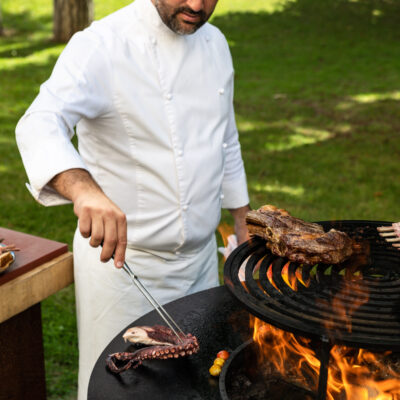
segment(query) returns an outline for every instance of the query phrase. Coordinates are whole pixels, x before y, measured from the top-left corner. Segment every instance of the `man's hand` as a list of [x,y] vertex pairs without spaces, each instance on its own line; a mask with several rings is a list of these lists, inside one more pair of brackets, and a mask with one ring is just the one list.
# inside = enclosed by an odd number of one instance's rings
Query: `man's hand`
[[106,262],[114,255],[115,266],[122,267],[124,262],[127,240],[127,229],[126,218],[122,211],[102,192],[88,190],[90,191],[84,191],[77,196],[74,202],[74,211],[79,220],[79,228],[82,236],[86,238],[90,237],[90,246],[97,247],[102,244],[101,261]]
[[251,210],[249,205],[248,205],[235,209],[229,209],[229,210],[232,215],[234,219],[235,224],[234,228],[237,239],[238,245],[239,245],[248,240],[249,240],[249,235],[245,219],[247,212]]
[[82,236],[86,238],[90,237],[90,245],[94,247],[102,246],[101,261],[106,262],[114,255],[114,265],[119,268],[122,267],[125,259],[125,254],[127,243],[127,229],[126,216],[104,193],[87,171],[80,169],[72,169],[63,172],[54,177],[49,184],[62,195],[71,200],[74,204],[74,211],[79,220],[79,228]]

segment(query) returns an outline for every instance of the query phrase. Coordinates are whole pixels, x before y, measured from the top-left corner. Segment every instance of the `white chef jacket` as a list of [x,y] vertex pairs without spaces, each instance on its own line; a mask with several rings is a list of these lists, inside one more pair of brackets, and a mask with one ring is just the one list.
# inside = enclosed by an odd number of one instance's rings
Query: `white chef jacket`
[[[221,207],[238,208],[249,203],[233,108],[233,68],[227,42],[218,29],[207,23],[192,35],[179,36],[164,25],[150,0],[137,0],[130,5],[98,22],[73,37],[61,55],[49,80],[42,85],[38,96],[19,122],[16,131],[18,144],[29,180],[29,191],[43,205],[56,205],[68,202],[49,187],[48,183],[56,174],[71,168],[86,168],[109,197],[127,215],[128,237],[127,261],[155,297],[163,303],[218,284],[217,259],[214,231],[219,220]],[[100,248],[92,248],[77,230],[74,241],[74,268],[79,344],[79,400],[87,399],[87,386],[93,365],[109,341],[128,324],[150,309],[146,301],[134,287],[126,274],[112,267],[112,262],[105,264],[100,263]],[[79,141],[78,152],[71,143],[75,125]]]
[[[49,80],[41,86],[40,93],[20,121],[16,130],[18,144],[30,183],[28,187],[35,198],[44,205],[62,204],[68,202],[46,184],[57,174],[70,168],[83,168],[88,170],[110,199],[118,205],[127,216],[128,230],[128,248],[150,251],[168,258],[202,248],[210,239],[219,221],[221,207],[236,208],[246,205],[249,201],[233,107],[233,66],[227,42],[219,29],[207,23],[192,35],[177,35],[165,26],[150,0],[138,0],[74,35],[61,55]],[[78,152],[70,142],[75,126],[79,141]]]

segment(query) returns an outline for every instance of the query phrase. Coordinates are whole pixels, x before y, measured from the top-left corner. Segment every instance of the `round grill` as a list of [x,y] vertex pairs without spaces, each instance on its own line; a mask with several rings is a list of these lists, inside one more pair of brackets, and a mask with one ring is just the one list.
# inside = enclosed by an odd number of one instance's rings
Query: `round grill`
[[306,337],[362,348],[400,350],[400,252],[384,241],[378,234],[376,227],[391,224],[387,222],[367,221],[332,221],[320,223],[326,231],[332,228],[346,232],[351,237],[359,241],[368,241],[370,248],[370,259],[367,265],[359,266],[349,263],[334,265],[301,265],[290,262],[284,258],[272,255],[262,239],[254,238],[238,247],[229,257],[225,263],[224,276],[225,283],[234,296],[255,316],[281,329]]

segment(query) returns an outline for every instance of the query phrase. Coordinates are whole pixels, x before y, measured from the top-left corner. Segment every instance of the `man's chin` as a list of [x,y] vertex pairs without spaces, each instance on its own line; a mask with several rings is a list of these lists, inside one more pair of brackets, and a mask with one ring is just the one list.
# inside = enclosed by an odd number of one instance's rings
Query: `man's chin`
[[180,30],[185,34],[192,34],[196,32],[198,28],[198,26],[194,25],[193,25],[187,24],[189,25],[185,25],[183,29]]
[[200,27],[204,25],[204,22],[202,21],[195,23],[191,21],[185,21],[184,19],[180,21],[179,26],[179,31],[183,33],[181,34],[192,34],[196,32]]
[[194,33],[198,30],[200,26],[194,24],[182,22],[178,25],[176,25],[170,28],[174,31],[174,32],[180,35],[189,35]]

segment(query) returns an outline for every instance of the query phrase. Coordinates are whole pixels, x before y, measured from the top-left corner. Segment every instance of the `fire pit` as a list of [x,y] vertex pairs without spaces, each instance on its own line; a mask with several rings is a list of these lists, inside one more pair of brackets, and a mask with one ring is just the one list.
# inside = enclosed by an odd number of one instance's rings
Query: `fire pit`
[[[107,370],[105,361],[108,354],[129,350],[129,345],[122,340],[123,329],[110,343],[99,358],[92,373],[89,385],[88,400],[162,399],[187,400],[239,399],[238,391],[234,384],[241,372],[242,367],[249,364],[257,367],[252,376],[259,375],[257,360],[260,351],[253,341],[247,342],[252,335],[249,318],[255,316],[273,325],[272,329],[291,336],[296,342],[309,347],[318,363],[316,371],[305,371],[305,381],[282,378],[267,357],[265,366],[269,373],[266,379],[261,374],[261,384],[267,383],[271,388],[269,392],[263,388],[263,399],[324,400],[327,396],[328,366],[330,358],[338,357],[333,346],[345,345],[352,349],[367,348],[373,351],[400,351],[400,252],[390,246],[376,234],[376,226],[390,223],[363,221],[322,222],[325,229],[332,227],[347,232],[351,237],[369,241],[371,250],[371,263],[362,267],[321,265],[317,266],[300,266],[271,255],[262,240],[252,240],[238,247],[227,260],[224,275],[226,286],[203,291],[180,299],[166,305],[166,309],[184,330],[193,334],[199,339],[200,352],[187,358],[145,361],[139,368],[114,375]],[[223,349],[232,351],[219,379],[210,376],[209,369],[218,351]],[[126,327],[164,324],[154,310]],[[282,336],[272,340],[269,330],[264,332],[260,326],[261,340],[265,343],[275,340],[280,343]],[[334,400],[364,400],[370,397],[357,396],[349,398],[338,398]],[[378,400],[396,400],[400,397],[383,397]],[[307,372],[315,380],[308,384]],[[244,283],[238,278],[243,269]],[[245,379],[238,384],[249,385]],[[247,391],[258,390],[249,386]]]
[[[278,328],[307,339],[320,364],[316,398],[320,400],[326,399],[330,351],[334,345],[345,345],[352,348],[362,348],[377,351],[387,350],[400,351],[400,252],[389,245],[377,234],[376,227],[386,223],[370,221],[338,221],[334,222],[321,222],[325,230],[332,228],[344,231],[357,240],[368,241],[370,248],[370,261],[368,265],[356,266],[351,264],[307,266],[289,263],[286,259],[272,255],[260,238],[244,244],[234,251],[226,262],[224,276],[227,287],[242,304],[254,315]],[[226,373],[231,361],[223,370],[222,384]],[[240,274],[245,277],[244,282],[239,279]],[[397,392],[400,397],[400,387]]]

